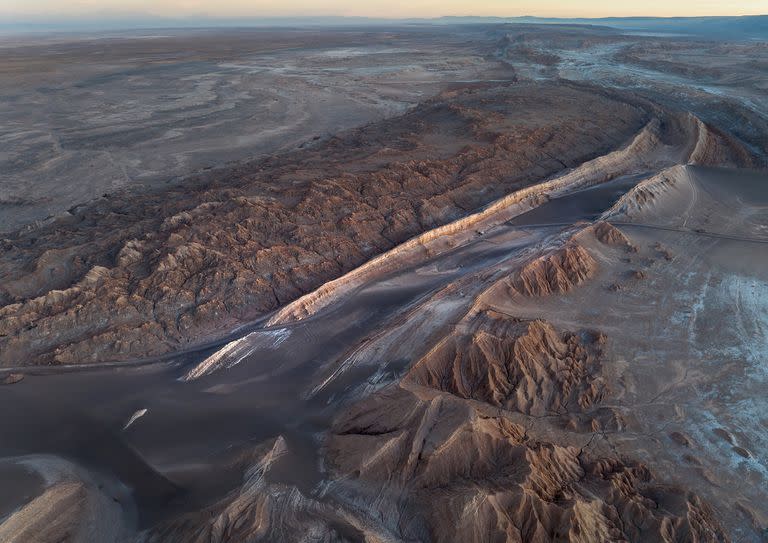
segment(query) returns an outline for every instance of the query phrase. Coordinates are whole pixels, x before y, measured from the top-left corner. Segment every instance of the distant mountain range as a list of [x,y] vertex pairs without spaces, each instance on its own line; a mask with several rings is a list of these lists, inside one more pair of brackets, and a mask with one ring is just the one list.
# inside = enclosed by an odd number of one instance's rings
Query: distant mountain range
[[84,18],[74,18],[29,17],[23,20],[0,22],[0,32],[57,32],[144,29],[264,27],[344,27],[426,25],[515,24],[569,24],[604,26],[634,32],[687,34],[716,39],[731,39],[768,40],[768,15],[721,17],[617,17],[595,18],[547,18],[531,16],[513,17],[449,16],[433,18],[390,19],[378,18],[330,16],[306,17],[232,17],[228,18],[202,17],[170,18],[132,14],[116,15],[111,13]]

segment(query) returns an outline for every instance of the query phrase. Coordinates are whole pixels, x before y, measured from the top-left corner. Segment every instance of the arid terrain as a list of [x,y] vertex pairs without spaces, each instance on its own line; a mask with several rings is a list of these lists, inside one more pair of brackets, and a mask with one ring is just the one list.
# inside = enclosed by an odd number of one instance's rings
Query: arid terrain
[[0,67],[0,379],[0,542],[438,542],[767,541],[768,525],[768,41],[699,35],[653,34],[584,25],[467,24],[461,25],[294,30],[193,30],[95,36],[54,35],[1,43]]
[[125,187],[165,185],[200,171],[265,156],[331,136],[342,130],[400,114],[453,82],[509,78],[511,72],[487,53],[492,44],[480,31],[450,33],[421,28],[368,31],[358,29],[330,32],[260,30],[144,32],[139,38],[122,34],[76,39],[66,35],[56,38],[0,41],[0,94],[6,107],[0,113],[0,137],[4,141],[0,163],[0,208],[4,218],[0,231],[13,230],[29,222],[65,212],[73,206]]

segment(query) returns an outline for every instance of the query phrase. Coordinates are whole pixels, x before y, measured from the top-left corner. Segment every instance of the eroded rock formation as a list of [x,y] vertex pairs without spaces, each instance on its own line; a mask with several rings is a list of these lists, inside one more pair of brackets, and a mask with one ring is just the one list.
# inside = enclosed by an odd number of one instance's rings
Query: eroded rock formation
[[597,264],[587,251],[578,244],[566,244],[566,245],[547,255],[541,257],[527,264],[510,282],[511,288],[522,294],[530,296],[536,296],[565,293],[594,274],[597,268]]
[[506,409],[539,416],[567,412],[573,413],[588,408],[600,400],[603,386],[598,376],[601,336],[589,337],[585,342],[579,335],[571,333],[560,334],[549,324],[543,321],[523,321],[488,311],[475,316],[468,332],[456,332],[444,340],[412,369],[408,378],[419,384],[452,393],[459,397],[483,401]]
[[625,144],[649,119],[641,104],[630,104],[604,93],[563,86],[540,86],[534,95],[527,84],[495,88],[480,85],[448,92],[403,116],[347,133],[314,148],[244,166],[163,191],[116,195],[78,208],[41,229],[19,232],[2,241],[0,303],[0,364],[8,366],[43,363],[76,364],[158,354],[196,342],[238,321],[253,319],[288,302],[416,234],[459,217],[507,193]]
[[[430,400],[400,389],[387,391],[350,412],[339,424],[328,448],[334,472],[343,476],[338,484],[358,507],[382,511],[382,522],[404,540],[425,541],[663,541],[686,540],[719,541],[727,539],[711,510],[695,496],[663,484],[645,466],[632,460],[604,457],[583,446],[549,441],[533,429],[509,421],[505,415],[481,408],[473,408],[453,396],[437,396]],[[390,496],[385,500],[357,492],[357,488],[379,488],[378,496]]]

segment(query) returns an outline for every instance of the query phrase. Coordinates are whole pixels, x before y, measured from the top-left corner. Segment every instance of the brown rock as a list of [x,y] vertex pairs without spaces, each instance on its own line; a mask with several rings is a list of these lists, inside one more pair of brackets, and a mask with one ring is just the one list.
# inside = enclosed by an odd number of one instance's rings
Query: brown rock
[[9,373],[3,377],[0,383],[5,385],[9,385],[17,383],[24,379],[24,374],[18,373]]
[[516,291],[529,296],[539,296],[553,294],[562,294],[594,275],[597,269],[597,263],[582,246],[575,243],[569,243],[561,248],[549,254],[535,260],[526,265],[512,281],[512,286]]

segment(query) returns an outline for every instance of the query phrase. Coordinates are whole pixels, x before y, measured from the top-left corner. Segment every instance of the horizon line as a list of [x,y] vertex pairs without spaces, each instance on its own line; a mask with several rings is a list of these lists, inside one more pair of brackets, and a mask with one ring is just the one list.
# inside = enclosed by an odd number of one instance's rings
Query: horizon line
[[768,13],[754,13],[731,15],[622,15],[580,16],[555,15],[551,16],[539,15],[475,15],[471,14],[399,17],[384,17],[365,15],[342,15],[338,14],[310,15],[229,15],[194,14],[174,16],[141,12],[129,12],[115,11],[94,15],[55,15],[29,14],[18,17],[18,22],[27,19],[75,20],[91,20],[97,18],[108,18],[135,17],[152,19],[175,20],[203,19],[224,20],[246,19],[251,20],[291,20],[334,19],[356,19],[390,21],[431,21],[443,19],[532,19],[555,20],[595,20],[618,19],[624,20],[639,19],[712,19],[733,18],[768,17]]

